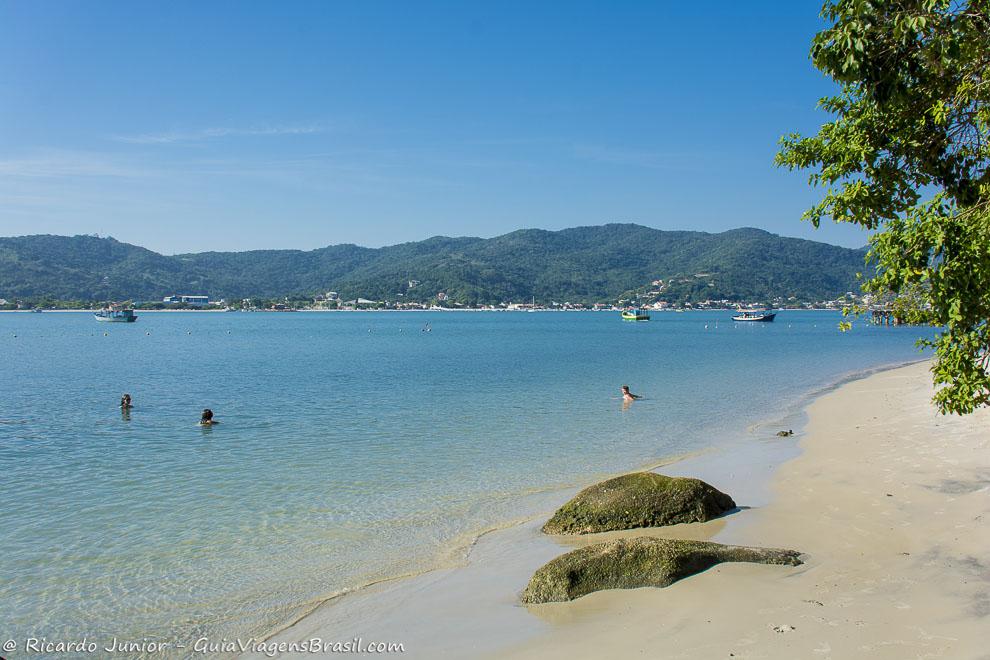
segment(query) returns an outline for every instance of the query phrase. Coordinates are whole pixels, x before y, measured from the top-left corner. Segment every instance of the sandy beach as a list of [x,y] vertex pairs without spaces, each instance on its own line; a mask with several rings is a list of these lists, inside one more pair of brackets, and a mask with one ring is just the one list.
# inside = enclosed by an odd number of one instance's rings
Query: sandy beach
[[965,419],[938,416],[931,405],[926,363],[881,373],[846,385],[814,402],[808,409],[809,420],[801,456],[781,467],[773,479],[774,496],[768,506],[742,512],[738,525],[729,524],[718,541],[793,548],[807,553],[805,566],[794,569],[744,564],[723,565],[664,589],[601,592],[564,605],[541,606],[559,622],[552,631],[508,655],[512,657],[600,657],[605,648],[611,657],[714,658],[986,658],[990,623],[990,489],[990,435],[986,411]]
[[694,457],[662,469],[663,473],[699,476],[732,494],[742,510],[705,524],[680,525],[647,532],[653,535],[795,549],[804,552],[805,565],[796,568],[726,563],[667,588],[598,592],[569,603],[523,607],[518,598],[534,569],[572,547],[618,536],[638,536],[644,532],[624,532],[575,538],[549,537],[538,532],[543,517],[485,535],[474,544],[461,566],[382,584],[325,604],[269,641],[289,642],[314,638],[404,642],[407,657],[620,658],[988,658],[985,642],[990,625],[990,564],[984,551],[990,546],[990,435],[986,411],[966,418],[942,417],[932,408],[928,363],[918,363],[849,382],[815,399],[806,410],[807,424],[797,439],[762,439],[744,451]]

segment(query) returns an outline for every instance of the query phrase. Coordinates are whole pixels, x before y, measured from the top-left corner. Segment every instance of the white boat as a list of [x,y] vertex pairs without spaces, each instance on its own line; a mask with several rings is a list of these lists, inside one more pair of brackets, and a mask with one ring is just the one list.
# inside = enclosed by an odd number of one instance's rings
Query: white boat
[[733,321],[742,322],[772,322],[777,314],[768,310],[764,310],[762,311],[744,311],[741,313],[732,317]]

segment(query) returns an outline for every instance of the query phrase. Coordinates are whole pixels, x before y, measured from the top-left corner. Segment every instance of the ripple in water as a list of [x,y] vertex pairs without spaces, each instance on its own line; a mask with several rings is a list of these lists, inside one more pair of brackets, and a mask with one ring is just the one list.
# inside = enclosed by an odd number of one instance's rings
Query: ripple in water
[[[803,395],[856,370],[914,359],[916,329],[858,326],[849,334],[837,333],[838,314],[781,312],[776,323],[740,327],[724,313],[657,314],[649,324],[623,324],[615,314],[377,313],[299,314],[141,314],[138,323],[101,332],[88,314],[0,314],[0,465],[4,478],[0,484],[0,594],[8,637],[174,639],[262,636],[324,599],[368,582],[421,570],[464,556],[452,546],[470,542],[473,532],[551,508],[554,489],[724,442],[795,404]],[[624,411],[617,388],[626,382],[646,397]],[[195,424],[202,408],[211,407],[222,424],[205,430]],[[132,393],[135,407],[126,419],[115,407],[121,393]]]

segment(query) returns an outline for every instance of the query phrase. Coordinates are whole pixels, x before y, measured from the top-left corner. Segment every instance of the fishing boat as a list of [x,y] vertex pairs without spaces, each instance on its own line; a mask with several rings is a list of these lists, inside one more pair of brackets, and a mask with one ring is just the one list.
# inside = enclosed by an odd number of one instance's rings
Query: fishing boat
[[776,315],[775,313],[768,310],[757,311],[755,310],[749,310],[745,311],[741,311],[741,313],[732,317],[733,321],[742,322],[773,322]]
[[136,321],[137,317],[132,308],[126,308],[120,305],[112,304],[94,313],[96,321],[105,322],[131,323]]
[[621,319],[628,321],[650,321],[650,316],[646,311],[637,309],[635,310],[626,310],[621,312]]

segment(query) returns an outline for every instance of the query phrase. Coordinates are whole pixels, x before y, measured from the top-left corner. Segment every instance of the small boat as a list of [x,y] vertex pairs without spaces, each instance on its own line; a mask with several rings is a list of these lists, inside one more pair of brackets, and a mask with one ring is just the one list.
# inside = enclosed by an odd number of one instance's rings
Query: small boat
[[118,305],[110,305],[93,314],[97,321],[104,322],[131,323],[136,321],[137,317],[132,308],[125,308]]
[[743,311],[739,314],[732,317],[733,320],[739,322],[773,322],[776,314],[768,310],[764,310],[762,311]]
[[628,321],[650,321],[650,316],[646,311],[637,309],[638,310],[626,310],[621,312],[621,319]]

